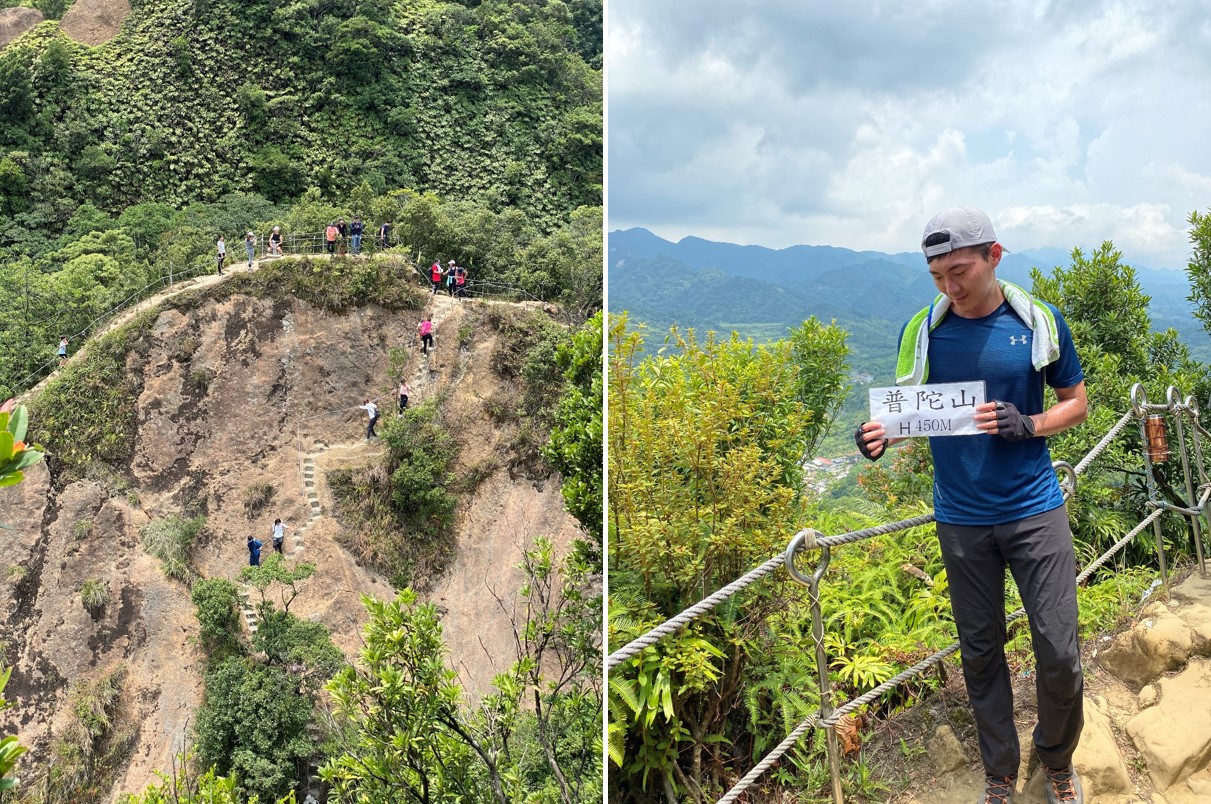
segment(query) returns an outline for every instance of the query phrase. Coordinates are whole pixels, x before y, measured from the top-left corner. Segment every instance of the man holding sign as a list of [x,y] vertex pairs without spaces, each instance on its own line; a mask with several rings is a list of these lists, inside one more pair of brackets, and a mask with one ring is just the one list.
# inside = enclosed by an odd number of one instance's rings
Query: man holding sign
[[[1082,423],[1088,414],[1084,377],[1068,327],[1059,310],[995,276],[1004,251],[985,212],[962,206],[940,212],[926,226],[921,245],[940,296],[904,325],[897,364],[897,383],[899,395],[883,395],[881,404],[901,403],[899,411],[879,410],[872,391],[872,420],[858,427],[854,438],[862,455],[874,461],[902,437],[929,436],[934,466],[934,500],[938,534],[959,635],[964,676],[977,727],[986,780],[984,804],[1012,804],[1021,752],[1014,722],[1010,672],[1005,657],[1004,571],[1007,565],[1019,588],[1030,625],[1037,666],[1038,721],[1032,738],[1046,775],[1048,802],[1083,802],[1081,784],[1070,763],[1083,726],[1083,682],[1078,643],[1074,548],[1063,499],[1044,438]],[[1054,389],[1057,403],[1044,408],[1044,384]],[[973,400],[965,420],[958,409]]]

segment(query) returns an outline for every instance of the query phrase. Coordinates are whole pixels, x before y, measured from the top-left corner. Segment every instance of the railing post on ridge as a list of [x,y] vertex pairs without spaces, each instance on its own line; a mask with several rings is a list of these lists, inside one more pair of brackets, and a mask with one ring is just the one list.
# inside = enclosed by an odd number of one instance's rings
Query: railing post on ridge
[[[1184,410],[1180,391],[1174,386],[1169,386],[1167,390],[1167,402],[1170,409],[1174,414],[1178,439],[1178,449],[1181,456],[1184,480],[1187,495],[1186,502],[1187,507],[1196,505],[1196,498],[1194,492],[1188,456],[1185,444],[1185,438],[1183,416]],[[1202,544],[1202,531],[1198,515],[1191,515],[1189,519],[1193,530],[1196,554],[1200,575],[1204,577],[1207,575]]]
[[[1159,493],[1154,475],[1154,467],[1148,441],[1146,422],[1149,405],[1143,384],[1137,383],[1132,386],[1130,394],[1132,411],[1139,420],[1143,456],[1146,470],[1146,484],[1150,505],[1159,505]],[[1159,518],[1152,521],[1153,534],[1156,546],[1162,583],[1167,592],[1169,586],[1168,569],[1162,531]]]
[[[819,546],[815,542],[824,535],[813,529],[804,529],[793,538],[785,554],[786,567],[793,578],[807,586],[812,618],[812,636],[820,685],[820,721],[826,724],[833,713],[832,696],[827,655],[823,644],[823,621],[819,595],[819,584],[831,560],[831,548],[826,545],[820,545],[821,556],[818,565],[811,576],[804,576],[794,565],[794,556],[802,549]],[[834,800],[835,804],[844,804],[841,782],[840,752],[835,725],[825,725],[826,742]]]

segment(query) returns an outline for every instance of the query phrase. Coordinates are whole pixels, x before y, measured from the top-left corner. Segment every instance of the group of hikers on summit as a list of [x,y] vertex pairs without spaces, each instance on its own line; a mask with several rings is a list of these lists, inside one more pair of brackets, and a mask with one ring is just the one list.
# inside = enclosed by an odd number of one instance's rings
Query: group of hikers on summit
[[450,296],[465,297],[467,277],[467,271],[465,267],[458,265],[452,258],[444,268],[439,258],[430,268],[430,279],[432,287],[432,292],[435,296],[444,284]]
[[[343,217],[330,222],[322,232],[325,251],[331,256],[351,254],[357,255],[362,253],[365,225],[359,216],[355,216],[348,224]],[[283,237],[280,226],[274,226],[265,243],[263,256],[284,256]],[[243,238],[249,268],[254,263],[259,237],[252,228],[245,231]],[[388,220],[380,225],[375,235],[375,244],[380,251],[391,245],[392,222]],[[226,264],[227,252],[225,237],[219,234],[215,246],[216,271],[221,275]]]

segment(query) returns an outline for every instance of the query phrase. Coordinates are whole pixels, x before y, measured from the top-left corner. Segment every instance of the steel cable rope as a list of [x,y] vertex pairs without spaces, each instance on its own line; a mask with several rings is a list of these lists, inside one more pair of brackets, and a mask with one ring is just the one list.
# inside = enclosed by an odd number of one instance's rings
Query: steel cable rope
[[[607,657],[607,672],[622,662],[636,655],[639,651],[687,624],[768,573],[770,563],[782,560],[782,555],[768,561],[746,575],[639,637]],[[804,544],[804,549],[843,545],[925,524],[934,521],[934,513],[844,534],[814,539]],[[1122,431],[1135,415],[1132,411],[1127,411],[1077,466],[1074,471],[1078,474],[1086,469],[1093,459],[1099,456]]]
[[[844,716],[878,698],[883,694],[944,660],[958,651],[960,644],[956,641],[855,699],[844,704],[823,720],[814,715],[805,720],[738,782],[717,804],[730,804],[797,742],[808,729],[818,726],[832,727]],[[785,564],[785,556],[779,556],[768,561],[736,581],[637,638],[609,656],[606,662],[607,673],[619,664],[695,619],[770,572],[780,563]],[[927,523],[935,519],[931,513],[905,520],[836,536],[815,538],[810,530],[801,531],[795,538],[804,537],[803,549],[837,546]],[[1075,582],[1082,583],[1095,571],[1165,512],[1159,507],[1079,574]],[[1125,428],[1136,415],[1133,409],[1123,415],[1118,421],[1072,471],[1074,477],[1084,471]],[[1024,609],[1020,608],[1006,617],[1007,625],[1026,615]],[[1072,487],[1064,486],[1065,500],[1074,492]],[[1211,493],[1210,488],[1204,492],[1201,504],[1205,504]]]
[[[162,276],[159,279],[135,291],[107,311],[100,314],[76,333],[69,336],[69,340],[76,339],[88,334],[101,322],[109,320],[116,314],[125,310],[129,306],[132,299],[138,299],[142,301],[152,297],[152,295],[142,296],[146,291],[154,287],[165,284],[168,277]],[[24,377],[19,383],[24,386],[33,378],[43,374],[44,370],[48,368],[54,369],[55,358],[47,361]],[[193,278],[196,272],[209,269],[196,268],[181,274],[170,274],[170,276],[177,276]],[[175,280],[170,284],[176,284]]]
[[[713,608],[785,563],[785,555],[780,553],[745,575],[624,646],[607,657],[606,664],[607,672],[665,636],[669,635]],[[890,533],[933,521],[933,513],[818,540],[820,546],[843,544]],[[810,549],[816,542],[805,545],[805,549]]]
[[812,715],[801,723],[777,746],[773,749],[751,770],[719,800],[717,804],[730,804],[767,770],[785,754],[809,729],[818,728],[821,724],[816,716]]

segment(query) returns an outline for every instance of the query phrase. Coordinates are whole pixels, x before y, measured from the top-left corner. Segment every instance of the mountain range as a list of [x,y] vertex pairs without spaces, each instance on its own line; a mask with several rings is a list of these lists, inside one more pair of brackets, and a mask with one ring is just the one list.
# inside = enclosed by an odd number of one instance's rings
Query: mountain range
[[[851,362],[856,372],[873,374],[877,381],[890,377],[896,340],[902,323],[937,294],[919,252],[887,253],[827,246],[799,245],[780,249],[711,241],[691,236],[674,243],[641,228],[611,231],[608,236],[608,287],[611,312],[626,311],[632,324],[643,323],[654,336],[673,326],[726,333],[733,331],[760,342],[775,339],[810,316],[836,323],[850,333]],[[1150,312],[1154,329],[1175,328],[1196,358],[1211,362],[1211,340],[1193,315],[1185,273],[1134,266],[1142,290],[1151,296]],[[1029,288],[1032,267],[1048,275],[1055,266],[1070,264],[1070,255],[1055,248],[1006,254],[997,270],[1000,277]]]

